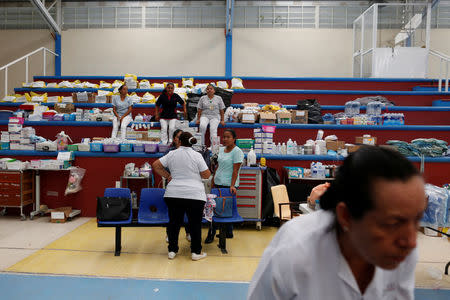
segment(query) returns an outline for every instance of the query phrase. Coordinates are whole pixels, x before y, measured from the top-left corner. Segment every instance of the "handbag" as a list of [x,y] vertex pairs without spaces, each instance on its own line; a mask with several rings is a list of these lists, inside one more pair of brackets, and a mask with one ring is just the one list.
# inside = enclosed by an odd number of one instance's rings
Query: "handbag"
[[130,198],[110,197],[97,197],[97,219],[100,221],[119,221],[128,220],[130,216],[131,209],[130,208]]
[[233,213],[232,211],[233,203],[233,197],[231,196],[222,196],[221,189],[219,189],[219,195],[216,199],[215,197],[216,206],[214,209],[214,215],[217,217],[232,217]]

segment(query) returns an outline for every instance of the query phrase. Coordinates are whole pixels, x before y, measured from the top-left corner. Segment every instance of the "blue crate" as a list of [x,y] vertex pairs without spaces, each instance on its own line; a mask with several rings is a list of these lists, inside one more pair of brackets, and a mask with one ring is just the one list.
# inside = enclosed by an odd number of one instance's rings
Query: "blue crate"
[[1,150],[9,150],[10,148],[10,143],[8,142],[2,142],[1,145]]
[[0,120],[9,120],[10,117],[12,117],[14,112],[9,110],[0,110]]
[[133,150],[133,144],[123,143],[124,144],[120,144],[120,152],[132,152]]
[[103,144],[99,143],[90,143],[90,151],[93,152],[103,152]]
[[76,118],[75,114],[64,114],[63,119],[65,121],[75,121],[76,119]]

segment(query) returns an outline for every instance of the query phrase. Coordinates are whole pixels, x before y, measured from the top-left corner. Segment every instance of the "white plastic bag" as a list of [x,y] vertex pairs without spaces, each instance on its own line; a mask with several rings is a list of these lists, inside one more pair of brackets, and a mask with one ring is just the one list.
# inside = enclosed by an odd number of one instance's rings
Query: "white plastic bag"
[[63,81],[61,82],[57,85],[61,88],[72,88],[74,87],[72,83],[68,81]]
[[151,85],[149,81],[145,79],[144,79],[140,81],[139,86],[140,89],[151,89]]
[[239,78],[232,78],[231,83],[231,89],[244,89],[243,83],[241,79]]
[[44,88],[45,86],[45,82],[43,81],[35,81],[37,82],[33,82],[31,86],[34,88]]
[[86,170],[82,168],[76,167],[71,167],[70,169],[70,173],[68,182],[67,187],[65,191],[65,195],[78,192],[82,189],[81,182],[85,174]]
[[192,87],[194,86],[193,82],[194,84],[194,78],[182,78],[182,87]]
[[217,86],[224,89],[228,89],[228,83],[225,81],[218,81],[217,84]]

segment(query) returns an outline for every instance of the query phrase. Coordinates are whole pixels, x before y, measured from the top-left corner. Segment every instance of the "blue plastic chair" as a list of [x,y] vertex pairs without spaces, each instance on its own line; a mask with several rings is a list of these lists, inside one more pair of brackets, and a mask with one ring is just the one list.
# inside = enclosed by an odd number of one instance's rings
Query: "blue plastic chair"
[[164,201],[164,196],[165,190],[160,188],[143,188],[141,191],[141,195],[139,208],[138,215],[138,223],[144,224],[165,225],[169,223],[169,218],[167,205]]
[[132,215],[133,215],[132,211],[131,194],[130,189],[126,188],[106,188],[104,192],[104,197],[113,197],[130,198],[130,216],[128,220],[118,221],[98,221],[98,225],[101,227],[103,226],[108,227],[115,227],[115,256],[120,256],[121,248],[121,229],[123,225],[128,225],[132,223]]
[[219,224],[219,244],[218,246],[224,254],[228,253],[226,249],[226,229],[225,224],[236,223],[241,223],[245,220],[238,214],[237,206],[236,195],[232,195],[228,188],[221,188],[219,194],[219,189],[218,188],[211,189],[211,194],[215,194],[219,197],[221,193],[223,197],[233,197],[232,213],[232,217],[219,217],[213,216],[213,223]]

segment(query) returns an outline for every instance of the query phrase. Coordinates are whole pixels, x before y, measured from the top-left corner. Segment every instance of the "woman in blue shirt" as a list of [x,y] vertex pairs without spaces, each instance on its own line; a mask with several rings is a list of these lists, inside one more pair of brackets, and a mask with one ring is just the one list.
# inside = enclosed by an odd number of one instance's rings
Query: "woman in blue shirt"
[[121,138],[124,139],[126,138],[126,129],[129,124],[133,120],[131,113],[133,104],[131,99],[127,96],[128,90],[127,85],[122,85],[119,89],[119,95],[115,95],[112,100],[113,110],[114,115],[113,124],[113,129],[111,137],[116,139],[119,125],[121,129]]
[[[229,188],[231,193],[235,195],[237,191],[237,187],[239,186],[239,171],[244,159],[244,154],[240,148],[236,146],[236,134],[234,130],[230,129],[225,129],[223,135],[223,145],[225,146],[220,148],[218,158],[218,167],[213,178],[212,185],[216,188]],[[216,232],[216,228],[214,224],[212,224],[207,237],[204,243],[212,243]],[[233,238],[233,227],[230,223],[227,227],[226,238]]]

